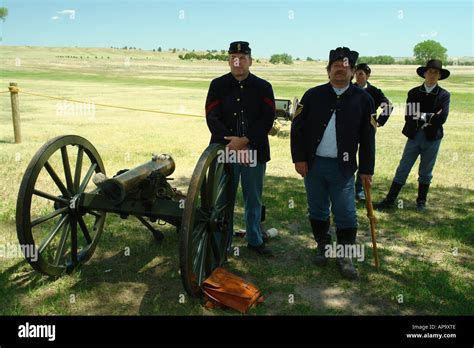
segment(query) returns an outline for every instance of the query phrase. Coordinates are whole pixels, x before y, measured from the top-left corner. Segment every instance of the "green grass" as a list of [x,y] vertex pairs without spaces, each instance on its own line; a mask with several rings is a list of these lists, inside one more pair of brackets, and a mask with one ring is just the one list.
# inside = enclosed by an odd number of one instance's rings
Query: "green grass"
[[[67,82],[69,81],[91,83],[100,83],[104,82],[104,76],[99,73],[91,75],[74,72],[58,72],[28,71],[1,70],[0,74],[0,78],[5,79],[19,79],[26,78],[32,80],[45,80],[61,82]],[[209,79],[201,81],[175,80],[152,78],[141,78],[137,77],[130,79],[129,77],[117,75],[118,76],[107,76],[107,84],[120,84],[128,86],[143,87],[155,86],[179,88],[191,88],[200,89],[207,88],[210,82]]]
[[[474,67],[450,67],[453,76],[440,84],[451,92],[451,108],[429,195],[429,210],[423,215],[415,211],[417,163],[400,195],[404,207],[389,213],[377,213],[378,225],[377,230],[381,268],[378,272],[374,268],[366,214],[363,205],[357,206],[360,227],[358,241],[364,244],[367,254],[364,262],[358,263],[361,279],[358,283],[341,279],[334,262],[323,268],[317,268],[310,263],[315,247],[306,216],[306,198],[302,181],[294,171],[289,150],[288,126],[276,137],[271,137],[272,161],[268,163],[264,194],[267,211],[266,227],[276,227],[281,234],[269,243],[277,256],[273,259],[260,259],[246,249],[244,240],[236,238],[233,243],[240,248],[240,257],[231,256],[226,267],[262,288],[267,297],[265,302],[250,311],[249,315],[369,315],[378,314],[401,315],[474,315],[474,184],[471,180],[474,156],[471,147]],[[161,227],[166,237],[161,244],[155,242],[150,234],[137,220],[108,215],[101,241],[92,259],[78,272],[53,280],[38,274],[20,258],[0,260],[0,315],[136,315],[221,315],[240,315],[235,312],[220,309],[206,310],[200,301],[187,297],[183,305],[178,296],[185,294],[179,274],[178,235],[172,226]],[[61,116],[56,113],[58,101],[20,93],[23,143],[13,144],[9,94],[0,95],[0,244],[16,243],[15,210],[19,184],[30,159],[43,143],[57,135],[78,134],[90,140],[99,151],[109,175],[148,160],[153,152],[173,154],[177,167],[172,184],[185,191],[196,161],[209,142],[209,133],[204,119],[172,116],[98,107],[94,116]],[[127,53],[115,50],[12,47],[3,46],[0,51],[0,89],[15,81],[26,91],[102,103],[165,111],[202,114],[209,80],[229,71],[225,63],[207,62],[183,62],[171,53],[134,52],[130,66],[123,65]],[[323,63],[297,62],[291,66],[274,66],[263,61],[253,66],[253,72],[271,82],[278,97],[300,97],[308,88],[327,81]],[[389,186],[401,155],[406,138],[402,135],[403,117],[397,113],[377,133],[377,157],[373,191],[374,200],[381,200]],[[404,103],[408,89],[422,83],[415,73],[416,66],[374,66],[371,81],[396,103]],[[110,59],[71,60],[56,58],[56,55],[110,56]],[[242,227],[242,198],[239,192],[236,228]],[[15,57],[22,57],[22,66],[15,66]],[[130,248],[131,256],[123,254],[126,247]],[[295,207],[288,207],[291,199]],[[397,301],[401,294],[403,303]]]

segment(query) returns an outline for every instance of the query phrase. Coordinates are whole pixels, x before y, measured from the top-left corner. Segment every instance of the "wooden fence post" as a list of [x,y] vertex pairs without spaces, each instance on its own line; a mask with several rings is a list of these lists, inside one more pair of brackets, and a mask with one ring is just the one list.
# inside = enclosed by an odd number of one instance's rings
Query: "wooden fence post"
[[21,126],[20,117],[19,102],[19,98],[18,94],[19,90],[17,83],[15,83],[11,82],[9,87],[11,99],[12,118],[13,122],[14,134],[15,143],[21,143]]

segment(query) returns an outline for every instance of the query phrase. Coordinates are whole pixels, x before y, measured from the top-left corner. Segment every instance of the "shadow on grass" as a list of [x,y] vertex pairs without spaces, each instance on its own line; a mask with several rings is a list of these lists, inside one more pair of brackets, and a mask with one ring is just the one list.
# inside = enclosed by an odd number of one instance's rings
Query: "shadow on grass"
[[[397,290],[399,292],[392,295],[398,300],[403,301],[399,305],[400,309],[405,308],[409,309],[414,314],[439,315],[472,315],[474,312],[474,286],[469,281],[460,279],[453,274],[456,270],[450,269],[423,256],[410,257],[384,248],[381,261],[384,265],[381,270],[382,283],[389,287],[392,286],[393,290]],[[398,258],[398,262],[394,261]]]
[[21,301],[21,298],[28,295],[33,289],[39,288],[50,283],[52,279],[35,271],[25,260],[17,262],[0,273],[0,315],[24,315],[29,313],[23,311],[24,306]]
[[[470,314],[474,312],[472,294],[474,289],[466,280],[465,273],[472,273],[473,217],[473,192],[467,189],[436,187],[431,190],[429,198],[430,207],[426,213],[420,214],[415,211],[416,186],[408,184],[399,197],[406,201],[403,209],[397,209],[390,213],[376,213],[378,220],[377,232],[380,243],[381,270],[377,273],[372,265],[372,255],[365,208],[358,204],[360,230],[358,241],[366,246],[366,261],[357,264],[361,275],[361,281],[351,282],[341,279],[333,260],[323,269],[312,266],[311,259],[316,245],[312,237],[306,215],[306,198],[302,179],[266,176],[264,202],[267,208],[266,228],[275,227],[280,231],[280,235],[268,243],[277,257],[269,259],[262,258],[246,249],[246,240],[235,238],[233,244],[241,250],[238,256],[232,255],[226,267],[258,285],[268,295],[265,302],[249,312],[254,315],[277,314],[289,315],[380,314],[442,314],[451,315]],[[167,315],[236,314],[230,311],[217,310],[210,312],[202,308],[200,300],[191,299],[184,291],[179,273],[178,235],[173,227],[167,226],[162,229],[166,237],[161,243],[157,243],[149,232],[135,219],[123,220],[110,214],[96,253],[88,263],[66,283],[66,289],[47,292],[59,282],[33,272],[25,262],[19,262],[0,274],[2,300],[6,313],[15,314],[17,305],[25,302],[31,289],[45,289],[45,295],[29,302],[32,306],[49,303],[60,313],[70,314],[127,315]],[[372,195],[380,200],[391,182],[378,180]],[[437,260],[421,254],[420,250],[428,250],[436,254],[444,252],[444,259]],[[449,258],[450,247],[459,247],[461,252],[458,258]],[[76,294],[77,300],[73,306],[68,303],[69,294]],[[172,185],[185,187],[185,178]],[[31,309],[17,310],[21,314],[32,314]],[[238,208],[238,220],[242,220],[242,209]],[[238,206],[243,201],[239,189]],[[397,301],[399,295],[403,295],[403,304]],[[413,235],[424,237],[419,242]],[[65,296],[57,296],[58,291]]]
[[[116,217],[108,219],[109,226],[108,230],[114,232],[106,235],[102,241],[101,252],[84,267],[81,274],[82,281],[76,284],[72,291],[92,293],[95,297],[88,300],[104,309],[98,310],[102,314],[115,314],[126,315],[130,314],[153,315],[178,315],[191,314],[199,309],[199,303],[191,301],[183,288],[179,272],[179,238],[173,226],[160,229],[166,235],[163,241],[157,242],[146,228],[133,220],[124,222]],[[88,304],[88,308],[97,312],[96,306]]]
[[[382,270],[377,274],[372,264],[372,254],[368,221],[364,204],[357,204],[359,227],[358,242],[366,245],[368,256],[365,262],[358,265],[362,278],[360,282],[347,285],[352,290],[346,295],[356,295],[353,302],[361,304],[374,304],[379,307],[377,311],[367,310],[366,314],[373,312],[402,313],[408,309],[407,313],[454,314],[464,314],[473,313],[474,301],[472,296],[473,288],[469,283],[469,277],[460,276],[457,272],[473,272],[472,248],[474,241],[474,191],[463,188],[433,187],[430,192],[427,211],[421,215],[415,208],[417,185],[407,184],[398,197],[404,201],[404,208],[382,213],[375,212],[378,219],[377,232],[387,247],[380,251]],[[300,275],[307,283],[312,284],[313,293],[316,299],[322,299],[316,308],[331,311],[339,306],[324,307],[324,300],[331,302],[330,296],[323,296],[329,287],[339,285],[339,276],[334,266],[331,270],[314,271],[310,263],[315,244],[306,215],[306,199],[302,180],[268,176],[265,183],[264,202],[267,207],[267,226],[276,227],[283,232],[279,242],[283,260],[275,262],[280,263],[280,270],[276,272],[284,280],[283,273]],[[377,178],[372,195],[378,200],[384,197],[391,181]],[[345,313],[361,313],[351,303],[340,309]],[[400,293],[409,294],[404,306],[399,306],[396,297]],[[304,277],[304,271],[297,272],[298,264],[301,268],[306,263],[309,267],[309,277]],[[405,247],[396,251],[388,250],[394,240]],[[405,259],[394,272],[390,262],[397,259]],[[445,256],[433,260],[426,256],[419,257],[422,252]],[[463,250],[463,254],[452,258],[452,246]],[[410,240],[414,233],[420,241],[415,243]],[[310,282],[313,276],[317,276],[318,281]],[[295,203],[291,209],[288,202]],[[299,282],[296,275],[292,280]],[[321,281],[327,286],[321,287]]]

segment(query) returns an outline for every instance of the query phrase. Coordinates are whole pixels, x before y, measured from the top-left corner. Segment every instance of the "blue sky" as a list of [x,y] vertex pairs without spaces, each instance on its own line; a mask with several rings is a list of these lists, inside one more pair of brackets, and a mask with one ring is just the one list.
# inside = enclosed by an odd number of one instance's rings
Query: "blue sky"
[[2,0],[0,5],[9,8],[9,14],[5,22],[1,24],[2,45],[65,46],[92,47],[131,46],[147,49],[161,47],[166,49],[175,47],[200,50],[213,49],[227,49],[230,41],[239,40],[249,41],[255,57],[268,57],[274,53],[286,53],[304,59],[308,56],[315,58],[326,59],[330,49],[340,46],[347,46],[358,51],[363,55],[391,55],[397,57],[412,55],[414,45],[421,41],[431,39],[438,41],[447,48],[449,56],[473,56],[473,1],[416,0],[412,1],[350,1],[346,0],[324,1],[258,1],[238,0],[225,1],[101,0]]

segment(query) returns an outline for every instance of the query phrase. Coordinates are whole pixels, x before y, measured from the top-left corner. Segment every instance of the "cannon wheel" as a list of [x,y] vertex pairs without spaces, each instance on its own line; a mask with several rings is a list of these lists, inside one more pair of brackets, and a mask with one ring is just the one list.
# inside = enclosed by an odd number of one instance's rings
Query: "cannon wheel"
[[35,270],[50,276],[59,276],[65,272],[72,271],[85,262],[92,256],[103,229],[106,214],[102,212],[80,210],[76,204],[81,194],[87,191],[92,175],[99,172],[105,173],[104,165],[97,151],[91,143],[82,137],[70,135],[56,137],[44,144],[36,153],[29,164],[23,177],[18,195],[16,215],[17,233],[19,241],[26,259]]
[[185,290],[193,297],[202,297],[200,285],[212,272],[215,268],[221,266],[226,259],[228,242],[230,242],[232,237],[233,202],[234,196],[232,185],[232,168],[230,164],[218,161],[219,150],[224,150],[224,145],[211,144],[202,154],[194,170],[190,183],[184,208],[180,236],[180,270]]

